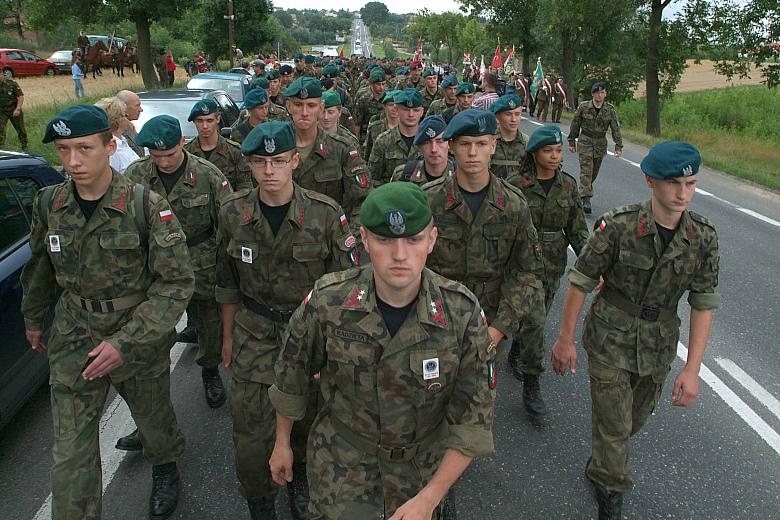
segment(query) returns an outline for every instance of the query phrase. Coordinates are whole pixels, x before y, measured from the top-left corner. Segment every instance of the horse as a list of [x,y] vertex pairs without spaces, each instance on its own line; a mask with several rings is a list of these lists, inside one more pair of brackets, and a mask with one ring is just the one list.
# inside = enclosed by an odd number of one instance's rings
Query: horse
[[90,46],[87,50],[86,57],[84,57],[83,61],[85,65],[85,71],[89,71],[89,65],[92,65],[92,71],[93,79],[95,79],[96,74],[102,76],[101,67],[112,65],[113,60],[112,59],[108,47],[99,39],[95,44]]

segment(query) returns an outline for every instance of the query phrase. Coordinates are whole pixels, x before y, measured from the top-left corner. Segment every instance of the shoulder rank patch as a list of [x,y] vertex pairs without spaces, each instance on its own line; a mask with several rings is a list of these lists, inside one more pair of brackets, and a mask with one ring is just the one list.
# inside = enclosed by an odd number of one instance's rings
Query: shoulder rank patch
[[442,308],[441,302],[438,298],[431,301],[431,320],[445,326],[446,323]]
[[364,287],[357,286],[354,290],[349,298],[345,302],[343,306],[346,308],[359,309],[364,307],[365,302],[367,293]]

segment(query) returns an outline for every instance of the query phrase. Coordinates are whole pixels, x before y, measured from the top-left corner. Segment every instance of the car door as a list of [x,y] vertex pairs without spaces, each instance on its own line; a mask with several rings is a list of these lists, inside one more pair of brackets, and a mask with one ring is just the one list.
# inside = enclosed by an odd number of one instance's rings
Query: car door
[[19,51],[9,51],[7,54],[8,64],[12,71],[15,76],[21,76],[29,74],[28,69],[28,65],[26,61]]
[[22,51],[21,53],[26,61],[28,68],[28,74],[33,75],[41,75],[45,74],[46,65],[44,61],[40,60],[42,59],[36,55],[29,52]]
[[223,121],[222,122],[222,127],[232,127],[239,116],[239,111],[238,107],[232,99],[227,95],[222,93],[214,94],[214,99],[220,107]]

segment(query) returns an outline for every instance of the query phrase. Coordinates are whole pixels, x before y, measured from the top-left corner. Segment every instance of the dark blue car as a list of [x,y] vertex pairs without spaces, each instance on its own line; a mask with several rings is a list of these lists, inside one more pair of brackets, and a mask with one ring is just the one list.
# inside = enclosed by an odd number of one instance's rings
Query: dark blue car
[[24,323],[20,308],[22,295],[20,277],[23,266],[30,257],[29,237],[33,202],[36,193],[42,187],[63,182],[65,177],[55,170],[42,158],[11,152],[0,151],[0,430],[4,427],[48,377],[48,360],[45,355],[32,350],[26,340]]

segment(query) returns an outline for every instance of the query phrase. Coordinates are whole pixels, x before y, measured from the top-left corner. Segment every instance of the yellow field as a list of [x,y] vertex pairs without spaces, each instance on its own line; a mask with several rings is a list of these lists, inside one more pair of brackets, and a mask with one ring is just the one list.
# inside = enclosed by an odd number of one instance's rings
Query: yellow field
[[[718,74],[713,67],[713,62],[709,60],[703,60],[698,65],[692,60],[687,60],[688,67],[685,71],[677,88],[677,92],[687,92],[741,85],[757,85],[761,84],[761,79],[757,73],[752,78],[746,79],[734,78],[732,82],[727,81],[726,77]],[[635,94],[636,98],[645,96],[645,85],[643,81],[639,86]]]

